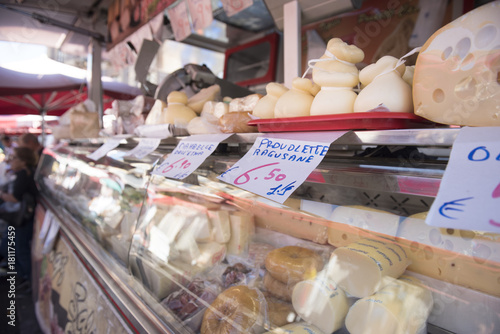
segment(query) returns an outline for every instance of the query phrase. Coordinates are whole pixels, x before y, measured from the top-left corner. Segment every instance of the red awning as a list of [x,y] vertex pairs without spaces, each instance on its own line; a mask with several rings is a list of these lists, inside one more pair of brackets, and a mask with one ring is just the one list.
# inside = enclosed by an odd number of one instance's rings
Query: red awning
[[[41,114],[42,110],[48,115],[61,115],[71,107],[87,99],[87,89],[85,80],[61,74],[46,74],[42,75],[22,73],[0,67],[0,114]],[[141,94],[140,89],[121,83],[109,81],[102,81],[104,110],[111,105],[113,99],[124,100],[132,99]]]

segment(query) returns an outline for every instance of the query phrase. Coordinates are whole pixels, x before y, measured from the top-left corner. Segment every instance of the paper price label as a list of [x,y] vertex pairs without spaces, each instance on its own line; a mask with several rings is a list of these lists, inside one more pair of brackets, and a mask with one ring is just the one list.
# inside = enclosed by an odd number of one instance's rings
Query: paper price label
[[211,4],[211,0],[188,0],[188,5],[193,25],[194,30],[198,30],[203,29],[207,27],[212,23],[213,19],[213,13]]
[[189,21],[189,17],[187,11],[187,7],[185,2],[181,2],[174,7],[167,10],[169,16],[172,23],[171,25],[174,33],[175,41],[181,41],[188,37],[191,33],[191,29]]
[[438,193],[432,205],[426,220],[427,225],[458,229],[484,231],[500,233],[500,173],[500,128],[487,127],[473,128],[467,128],[461,129],[454,143],[448,164],[440,185]]
[[321,141],[311,141],[309,134],[293,134],[294,139],[302,136],[304,140],[291,139],[287,136],[280,138],[273,136],[264,136],[257,139],[252,147],[243,158],[221,175],[218,179],[277,202],[282,203],[306,180],[308,176],[320,163],[328,151],[331,143],[347,132],[331,132],[325,134]]
[[119,146],[121,139],[122,138],[114,138],[107,141],[100,147],[95,151],[87,156],[88,158],[93,160],[96,161],[103,157],[110,151],[114,149]]
[[227,16],[230,17],[253,5],[253,0],[221,0],[224,10],[225,11]]
[[125,154],[128,156],[134,156],[139,159],[141,159],[156,150],[156,149],[159,145],[161,140],[160,138],[140,138],[137,146]]
[[226,139],[233,134],[215,134],[211,135],[194,135],[180,141],[172,153],[154,170],[152,174],[163,176],[176,179],[183,179],[187,177],[203,163],[205,159],[213,153],[221,141]]

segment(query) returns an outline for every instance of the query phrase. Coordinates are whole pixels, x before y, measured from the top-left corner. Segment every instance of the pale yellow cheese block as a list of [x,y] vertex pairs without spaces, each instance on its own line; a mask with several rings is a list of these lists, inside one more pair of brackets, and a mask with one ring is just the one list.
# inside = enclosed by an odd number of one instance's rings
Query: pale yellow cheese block
[[[334,209],[329,219],[332,221],[352,226],[363,228],[372,231],[382,233],[389,236],[396,236],[398,229],[400,218],[399,216],[386,211],[358,205],[351,206],[339,206]],[[346,241],[344,236],[335,228],[328,228],[328,242],[333,245],[339,244],[339,242]],[[342,241],[337,239],[343,239]]]
[[251,241],[251,236],[255,234],[255,227],[254,216],[245,212],[239,211],[230,213],[230,224],[231,234],[229,242],[227,244],[227,250],[228,254],[241,255],[247,253],[248,251],[249,242]]
[[216,242],[221,243],[226,243],[230,240],[231,232],[229,213],[228,211],[221,210],[213,211],[208,211],[208,216],[210,220],[212,226],[212,230],[213,238]]
[[462,16],[435,32],[424,44],[417,59],[414,75],[413,86],[414,109],[416,114],[438,123],[467,126],[500,126],[500,86],[499,82],[500,60],[500,1],[495,1],[484,5]]
[[404,275],[399,279],[394,281],[376,293],[372,295],[359,300],[351,307],[346,318],[346,327],[350,334],[379,334],[383,333],[400,334],[413,334],[425,332],[426,321],[432,309],[433,303],[432,293],[420,283],[416,278]]

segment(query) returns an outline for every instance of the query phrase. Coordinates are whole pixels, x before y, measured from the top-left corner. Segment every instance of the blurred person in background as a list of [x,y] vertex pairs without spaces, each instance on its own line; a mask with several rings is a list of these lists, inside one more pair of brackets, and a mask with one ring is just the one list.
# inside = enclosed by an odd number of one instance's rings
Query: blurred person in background
[[[38,191],[35,183],[34,176],[36,165],[38,160],[35,152],[31,149],[27,147],[16,147],[10,159],[11,170],[15,173],[16,178],[5,186],[0,193],[0,219],[15,227],[15,270],[19,276],[16,282],[18,293],[31,293],[30,281],[31,275],[31,242],[33,234],[33,214],[26,215],[27,211],[34,213],[34,206]],[[3,258],[2,263],[6,267],[6,260],[8,256],[8,234],[3,230],[0,246],[0,254]],[[30,207],[23,207],[21,202],[26,201],[26,194],[31,195]]]
[[4,155],[4,159],[0,163],[0,187],[10,181],[13,180],[14,176],[10,168],[10,160],[9,160],[13,153],[14,148],[18,146],[16,142],[12,140],[10,136],[4,134],[1,138],[2,148]]
[[25,133],[18,138],[18,146],[23,147],[27,147],[34,151],[35,152],[37,156],[37,161],[41,156],[43,152],[44,148],[40,143],[37,136],[31,133]]
[[2,146],[6,159],[13,153],[13,149],[18,146],[12,139],[11,137],[7,135],[3,135],[1,139]]

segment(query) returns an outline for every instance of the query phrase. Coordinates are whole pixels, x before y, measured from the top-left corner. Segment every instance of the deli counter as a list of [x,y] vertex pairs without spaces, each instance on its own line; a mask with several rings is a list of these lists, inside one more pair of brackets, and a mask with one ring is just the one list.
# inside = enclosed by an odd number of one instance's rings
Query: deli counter
[[500,235],[485,232],[434,227],[424,221],[438,191],[459,128],[351,131],[333,143],[322,161],[299,187],[281,204],[221,181],[218,177],[244,156],[261,133],[233,134],[219,143],[215,151],[191,174],[180,181],[151,173],[173,150],[181,138],[174,137],[163,139],[155,151],[140,160],[126,154],[138,144],[135,137],[124,138],[117,147],[97,161],[87,158],[107,139],[68,140],[44,151],[36,176],[41,195],[36,212],[33,252],[33,287],[37,317],[45,332],[55,333],[82,330],[97,333],[482,333],[500,333]]

